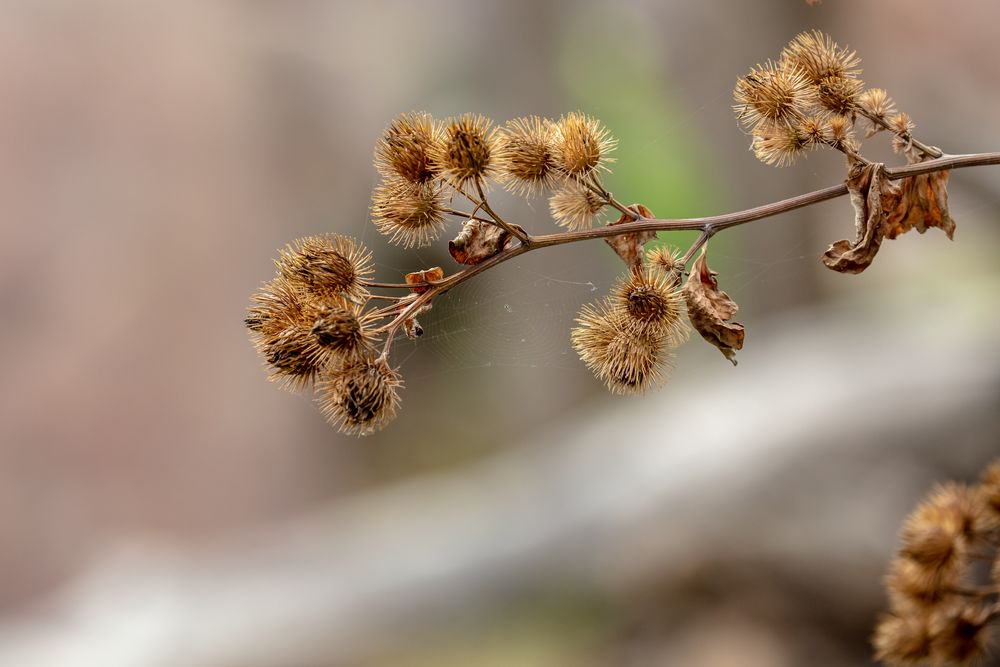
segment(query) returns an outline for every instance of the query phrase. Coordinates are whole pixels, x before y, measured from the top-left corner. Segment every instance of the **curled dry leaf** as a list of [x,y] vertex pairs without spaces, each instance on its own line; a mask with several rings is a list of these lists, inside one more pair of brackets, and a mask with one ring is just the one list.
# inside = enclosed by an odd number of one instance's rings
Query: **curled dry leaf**
[[947,194],[947,184],[950,172],[946,170],[903,179],[900,183],[901,197],[896,207],[889,212],[885,237],[893,239],[913,228],[923,234],[929,227],[939,227],[952,240],[956,226],[948,211]]
[[[606,238],[606,242],[623,260],[629,268],[642,269],[644,257],[643,244],[656,238],[656,232],[647,231],[645,232],[634,232]],[[644,218],[651,218],[655,217],[647,207],[641,204],[633,204],[630,208],[637,211]],[[623,213],[616,222],[609,223],[609,226],[618,225],[633,221]]]
[[449,243],[449,252],[457,263],[467,265],[477,265],[513,244],[516,239],[502,229],[494,225],[474,220],[469,220],[464,225],[460,233]]
[[886,212],[893,210],[900,204],[901,190],[888,179],[883,164],[855,163],[850,170],[847,183],[852,205],[855,211],[856,238],[853,243],[846,240],[836,241],[824,254],[822,261],[829,269],[846,273],[859,273],[865,270],[872,262],[879,249],[886,232]]
[[425,292],[430,287],[424,283],[439,281],[444,278],[444,270],[440,267],[434,267],[432,268],[418,271],[405,274],[404,279],[407,285],[411,285],[410,291],[417,294]]
[[[406,298],[412,299],[427,291],[430,287],[425,283],[443,280],[444,272],[440,266],[405,274],[404,278],[406,283],[410,286],[411,295]],[[423,334],[423,328],[415,316],[431,310],[432,304],[428,302],[403,321],[404,334],[411,340],[415,340]]]
[[744,338],[744,326],[738,323],[727,321],[737,312],[738,306],[726,293],[718,289],[717,273],[708,268],[704,247],[701,254],[694,264],[683,290],[689,318],[692,324],[705,340],[717,347],[726,358],[736,365],[735,352],[743,348]]

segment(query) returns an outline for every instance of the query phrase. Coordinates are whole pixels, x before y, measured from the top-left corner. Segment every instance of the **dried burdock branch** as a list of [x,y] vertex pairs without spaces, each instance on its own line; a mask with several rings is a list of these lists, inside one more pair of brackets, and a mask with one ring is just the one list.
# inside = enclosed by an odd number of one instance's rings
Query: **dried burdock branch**
[[[732,363],[744,340],[744,328],[731,320],[738,307],[720,288],[706,261],[705,246],[720,231],[849,194],[855,211],[855,240],[835,243],[823,258],[836,271],[858,273],[871,264],[882,242],[912,229],[941,228],[951,238],[955,224],[948,213],[946,187],[950,169],[1000,163],[1000,153],[947,156],[913,137],[913,123],[881,88],[864,89],[857,54],[816,31],[797,36],[775,60],[755,67],[738,80],[734,91],[737,118],[751,135],[751,149],[764,163],[785,166],[813,150],[828,148],[847,156],[847,183],[734,213],[691,219],[658,219],[643,205],[624,206],[601,182],[617,142],[597,118],[574,111],[554,120],[529,115],[500,125],[471,112],[441,123],[419,111],[392,120],[376,144],[374,162],[382,180],[372,193],[371,216],[376,229],[391,241],[409,249],[436,241],[451,222],[464,223],[447,246],[460,269],[450,275],[438,267],[406,274],[403,283],[372,281],[372,254],[347,236],[331,235],[302,238],[280,252],[276,277],[254,295],[245,320],[254,345],[270,366],[272,377],[296,389],[314,385],[322,411],[341,431],[362,436],[382,428],[397,414],[402,377],[390,364],[391,345],[399,333],[415,339],[423,330],[417,319],[440,296],[475,276],[534,249],[603,238],[626,266],[609,295],[581,309],[570,338],[583,363],[615,394],[637,394],[663,384],[670,371],[676,347],[689,338],[687,320]],[[964,583],[959,575],[972,544],[968,535],[941,528],[939,510],[929,511],[935,526],[925,529],[916,521],[907,534],[906,555],[892,568],[896,595],[915,607],[939,604]],[[895,614],[880,631],[886,655],[962,655],[968,647],[944,646],[927,634],[937,627],[976,627],[979,611],[960,608],[949,616],[929,616],[919,622]],[[496,211],[487,194],[493,181],[522,196],[546,195],[558,233],[531,234]],[[855,123],[866,121],[865,139],[885,130],[908,165],[888,168],[863,157]],[[663,247],[645,248],[659,232],[700,231],[686,251]],[[982,486],[1000,526],[1000,472],[994,471]],[[605,209],[618,212],[617,220],[603,224]],[[694,259],[687,281],[682,275]]]

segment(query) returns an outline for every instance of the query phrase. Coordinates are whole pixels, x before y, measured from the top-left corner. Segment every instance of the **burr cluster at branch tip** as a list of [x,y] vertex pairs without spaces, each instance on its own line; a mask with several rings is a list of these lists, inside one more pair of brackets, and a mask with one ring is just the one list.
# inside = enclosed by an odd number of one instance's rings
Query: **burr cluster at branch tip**
[[883,88],[866,89],[861,78],[860,59],[855,52],[840,46],[830,37],[818,31],[801,33],[784,48],[778,60],[759,65],[738,80],[734,90],[736,117],[751,134],[751,149],[759,160],[769,165],[787,166],[809,151],[821,147],[833,148],[855,158],[862,144],[855,134],[858,120],[866,121],[865,138],[886,129],[894,134],[893,148],[915,162],[921,157],[912,146],[912,127],[903,122],[896,112],[894,103]]
[[[351,239],[336,234],[302,238],[284,249],[276,263],[277,275],[254,294],[245,321],[255,347],[270,367],[272,379],[291,389],[321,388],[320,406],[331,421],[343,431],[361,435],[377,430],[395,414],[401,381],[381,382],[377,391],[365,389],[367,400],[361,400],[358,382],[340,381],[342,377],[357,375],[357,368],[378,367],[381,373],[385,364],[376,360],[378,313],[365,308],[371,303],[366,281],[371,272],[371,254]],[[338,412],[328,406],[335,405],[366,407]]]

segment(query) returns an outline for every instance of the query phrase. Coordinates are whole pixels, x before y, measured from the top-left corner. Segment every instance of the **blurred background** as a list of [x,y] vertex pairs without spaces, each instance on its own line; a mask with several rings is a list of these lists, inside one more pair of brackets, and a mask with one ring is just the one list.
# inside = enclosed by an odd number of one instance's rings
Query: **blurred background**
[[[954,243],[936,230],[885,243],[873,267],[858,277],[832,274],[818,260],[830,242],[853,235],[851,206],[844,198],[726,232],[711,243],[712,266],[740,307],[748,338],[736,369],[698,338],[681,348],[674,377],[663,390],[640,399],[609,396],[574,356],[568,334],[578,307],[606,292],[622,266],[603,242],[576,244],[531,254],[460,286],[422,319],[425,337],[393,348],[406,383],[400,417],[381,433],[365,439],[344,438],[328,425],[310,399],[270,384],[241,324],[250,294],[272,275],[275,250],[296,237],[331,231],[354,236],[375,252],[378,280],[437,265],[454,270],[443,243],[408,253],[386,243],[368,221],[373,145],[397,113],[423,109],[441,118],[471,110],[497,120],[580,109],[601,118],[620,142],[609,186],[623,202],[643,202],[662,218],[736,211],[841,181],[843,160],[826,151],[781,170],[757,163],[731,114],[735,79],[805,29],[820,28],[860,53],[868,85],[885,87],[917,124],[917,136],[952,153],[1000,150],[1000,6],[988,0],[948,3],[912,0],[743,3],[565,0],[539,2],[246,0],[3,0],[0,4],[0,616],[0,664],[39,667],[715,666],[856,665],[869,662],[868,636],[885,601],[880,582],[902,519],[935,479],[972,479],[1000,450],[1000,355],[998,349],[1000,170],[982,167],[953,173],[949,197],[958,228]],[[526,202],[497,193],[495,205],[531,231],[554,231],[543,198]],[[867,141],[865,154],[892,161],[884,136]]]

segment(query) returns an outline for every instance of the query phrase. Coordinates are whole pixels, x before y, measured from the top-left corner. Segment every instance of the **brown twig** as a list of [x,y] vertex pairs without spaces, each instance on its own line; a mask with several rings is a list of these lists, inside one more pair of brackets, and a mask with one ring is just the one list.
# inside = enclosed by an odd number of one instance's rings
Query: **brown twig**
[[[699,218],[677,219],[645,219],[597,228],[530,237],[530,241],[502,251],[480,263],[435,282],[410,284],[366,282],[366,286],[395,289],[425,286],[429,288],[406,305],[392,321],[377,330],[388,334],[383,357],[387,355],[393,336],[403,322],[432,300],[482,272],[531,250],[592,239],[612,237],[635,232],[696,230],[702,232],[681,260],[686,264],[704,244],[719,231],[763,219],[846,195],[849,191],[844,183],[760,206],[736,212]],[[893,180],[952,169],[1000,164],[1000,152],[947,156],[919,163],[887,169],[888,179]],[[493,215],[484,201],[482,209]]]
[[943,157],[944,153],[938,148],[926,145],[915,138],[908,132],[902,133],[898,131],[882,118],[866,111],[865,109],[858,107],[856,111],[873,123],[888,131],[892,132],[912,145],[922,152],[928,157],[935,159]]

